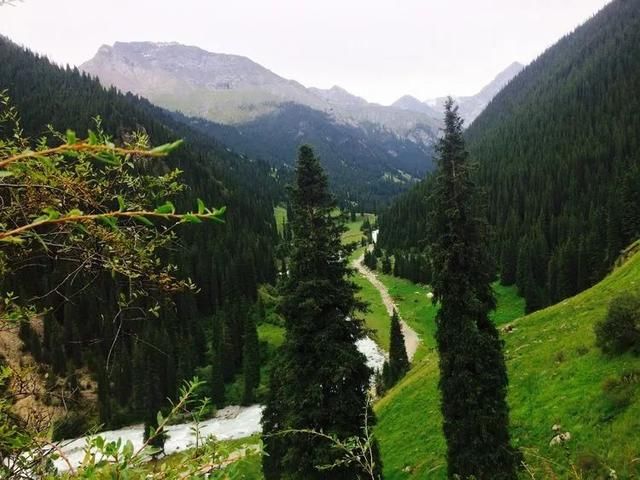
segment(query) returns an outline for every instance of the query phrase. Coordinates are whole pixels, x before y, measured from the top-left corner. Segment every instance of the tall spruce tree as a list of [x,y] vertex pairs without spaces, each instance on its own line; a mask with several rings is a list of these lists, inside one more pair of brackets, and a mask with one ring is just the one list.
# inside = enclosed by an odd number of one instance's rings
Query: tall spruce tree
[[392,267],[390,258],[388,255],[384,255],[382,262],[382,272],[385,274],[390,274],[391,272]]
[[[351,480],[364,477],[357,465],[341,464],[329,472],[317,470],[318,466],[332,464],[341,460],[340,453],[326,440],[316,435],[285,431],[307,429],[334,435],[343,439],[363,434],[370,370],[365,363],[365,358],[357,349],[354,342],[363,335],[362,321],[355,316],[364,306],[354,297],[357,287],[348,277],[353,273],[348,266],[349,251],[340,243],[344,225],[332,213],[335,203],[329,192],[327,179],[310,146],[302,146],[299,152],[295,184],[291,191],[291,223],[293,235],[289,277],[284,282],[281,308],[286,324],[286,336],[270,378],[270,390],[263,417],[264,447],[263,468],[266,479],[312,480],[329,478]],[[381,471],[378,450],[374,445],[377,470]],[[371,426],[376,419],[369,409],[368,421]]]
[[447,445],[448,478],[487,480],[512,480],[517,477],[518,453],[510,444],[508,407],[506,397],[508,381],[503,353],[503,343],[488,314],[497,306],[491,284],[494,268],[488,254],[487,226],[478,203],[478,191],[471,178],[471,171],[462,133],[462,121],[451,98],[445,103],[445,123],[444,134],[437,145],[438,161],[434,190],[431,199],[433,205],[431,250],[433,263],[433,285],[434,301],[440,304],[436,319],[437,327],[436,337],[439,354],[441,402],[444,432]]
[[245,317],[243,348],[243,375],[244,379],[243,390],[243,404],[248,405],[255,401],[255,390],[258,386],[260,382],[260,366],[259,343],[255,317],[258,313],[252,310]]
[[389,373],[391,384],[386,386],[389,388],[400,380],[409,369],[409,362],[406,350],[404,336],[402,332],[399,318],[397,313],[394,309],[391,320],[390,333],[389,362]]

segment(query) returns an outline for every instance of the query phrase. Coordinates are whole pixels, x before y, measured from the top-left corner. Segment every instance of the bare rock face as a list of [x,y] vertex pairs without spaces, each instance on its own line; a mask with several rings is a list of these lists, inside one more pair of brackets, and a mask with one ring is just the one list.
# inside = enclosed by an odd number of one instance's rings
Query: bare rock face
[[439,120],[433,115],[369,103],[336,85],[330,89],[307,88],[298,82],[286,79],[245,57],[208,52],[199,48],[175,43],[134,42],[128,43],[116,42],[113,46],[102,46],[94,57],[80,66],[82,70],[98,77],[104,84],[144,96],[161,106],[225,124],[242,124],[274,112],[287,103],[300,104],[328,114],[338,123],[364,127],[370,123],[411,141],[431,143],[436,136]]
[[117,42],[112,46],[102,46],[94,57],[80,66],[82,70],[97,76],[103,84],[109,85],[147,97],[153,102],[165,107],[223,123],[235,123],[251,120],[261,115],[272,112],[280,103],[291,101],[308,105],[319,106],[323,102],[298,83],[283,78],[243,56],[210,53],[200,48],[173,43],[133,42],[129,43]]
[[430,116],[436,117],[442,113],[439,112],[430,106],[425,102],[423,102],[416,98],[410,95],[405,95],[392,104],[394,106],[401,109],[425,113]]

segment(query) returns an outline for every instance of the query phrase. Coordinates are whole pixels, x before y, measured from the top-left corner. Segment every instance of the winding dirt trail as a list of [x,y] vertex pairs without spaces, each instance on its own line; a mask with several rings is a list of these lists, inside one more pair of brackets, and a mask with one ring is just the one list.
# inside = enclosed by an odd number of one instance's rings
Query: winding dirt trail
[[398,310],[387,288],[370,269],[365,266],[363,262],[364,258],[364,254],[357,259],[353,261],[352,266],[374,286],[378,290],[380,295],[390,317],[393,313],[394,308],[397,311],[400,318],[401,327],[404,338],[407,355],[410,361],[412,360],[420,342],[418,334],[402,319]]

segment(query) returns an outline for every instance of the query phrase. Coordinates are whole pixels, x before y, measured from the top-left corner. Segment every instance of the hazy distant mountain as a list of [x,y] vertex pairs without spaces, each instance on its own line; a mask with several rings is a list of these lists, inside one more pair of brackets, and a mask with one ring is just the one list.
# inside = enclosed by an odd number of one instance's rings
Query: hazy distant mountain
[[311,87],[308,90],[333,105],[345,107],[362,107],[368,105],[368,102],[364,99],[350,93],[344,89],[336,85],[329,89],[323,89]]
[[419,131],[415,137],[432,140],[437,130],[438,119],[418,112],[407,112],[399,109],[369,103],[337,86],[327,90],[306,87],[295,81],[286,79],[245,57],[207,52],[201,48],[172,43],[132,42],[128,43],[116,42],[113,46],[102,46],[94,57],[79,67],[84,70],[99,77],[103,83],[113,85],[124,91],[129,91],[142,95],[163,106],[225,124],[240,124],[274,112],[282,105],[293,102],[328,113],[336,122],[352,125],[373,122],[388,129],[402,137],[407,137]]
[[129,43],[116,42],[112,47],[103,45],[91,60],[82,64],[79,68],[99,77],[103,84],[112,85],[124,91],[130,91],[144,96],[154,102],[169,108],[223,123],[238,123],[250,120],[273,111],[279,103],[292,101],[321,108],[324,102],[308,91],[301,84],[283,78],[245,57],[234,55],[208,53],[200,48],[171,43],[133,42]]
[[429,106],[426,102],[422,102],[415,97],[409,95],[405,95],[391,105],[401,109],[419,112],[431,116],[436,117],[442,114],[437,110]]
[[[518,62],[514,62],[496,76],[497,77],[479,92],[473,96],[453,97],[458,103],[460,112],[467,126],[471,124],[480,114],[498,92],[516,76],[523,70],[524,66]],[[392,105],[396,107],[417,112],[429,114],[428,112],[442,112],[445,101],[447,97],[439,97],[422,102],[414,97],[408,96],[403,96]]]
[[329,89],[307,88],[295,81],[286,79],[245,57],[207,52],[199,48],[172,43],[135,42],[130,44],[117,42],[112,46],[102,46],[93,59],[81,65],[81,69],[99,77],[102,83],[141,95],[163,107],[178,111],[192,117],[200,117],[220,124],[206,126],[207,132],[217,135],[220,140],[241,153],[267,159],[276,164],[291,164],[298,144],[310,141],[320,152],[336,190],[351,200],[358,191],[356,201],[383,202],[424,174],[431,166],[432,145],[437,136],[440,123],[439,116],[371,103],[336,86]]

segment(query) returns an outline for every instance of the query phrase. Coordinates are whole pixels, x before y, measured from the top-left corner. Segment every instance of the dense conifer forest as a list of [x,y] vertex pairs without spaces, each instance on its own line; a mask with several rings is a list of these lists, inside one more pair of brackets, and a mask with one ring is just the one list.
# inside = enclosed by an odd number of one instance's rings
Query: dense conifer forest
[[[618,1],[609,5],[598,15],[550,48],[505,87],[466,131],[471,159],[478,164],[477,180],[486,193],[490,223],[495,227],[493,251],[501,281],[506,285],[516,284],[527,302],[527,311],[533,311],[579,292],[598,281],[608,272],[622,249],[638,236],[640,229],[640,105],[637,86],[640,81],[640,3],[632,1]],[[428,178],[380,217],[382,246],[392,250],[423,251],[427,234],[430,187]]]
[[[37,360],[49,365],[56,375],[73,377],[77,368],[88,366],[98,383],[99,421],[107,426],[121,425],[143,417],[143,412],[154,412],[167,405],[166,398],[174,398],[181,382],[212,362],[211,335],[216,318],[224,339],[223,367],[225,380],[229,381],[243,370],[243,346],[248,312],[256,300],[257,284],[275,280],[273,249],[276,232],[273,216],[273,204],[278,200],[279,190],[268,165],[238,157],[210,138],[181,123],[174,115],[130,94],[124,95],[114,89],[105,90],[98,81],[73,69],[58,67],[4,39],[0,39],[0,88],[5,89],[19,112],[24,133],[35,140],[51,125],[58,129],[70,128],[80,133],[94,127],[94,117],[99,116],[104,130],[118,140],[136,130],[145,130],[156,144],[184,138],[186,145],[167,159],[148,165],[151,172],[179,168],[184,172],[178,179],[188,187],[174,202],[179,207],[193,204],[198,197],[208,204],[228,207],[224,225],[179,226],[179,243],[161,256],[177,266],[181,278],[190,278],[198,285],[199,294],[179,294],[174,299],[152,298],[143,301],[148,306],[161,305],[156,317],[144,318],[133,312],[118,313],[119,292],[127,288],[126,281],[105,276],[93,280],[79,274],[60,291],[55,289],[73,270],[63,262],[39,261],[19,269],[13,277],[3,279],[3,288],[26,300],[54,291],[46,300],[50,313],[45,316],[42,341],[24,324],[21,333]],[[246,398],[252,400],[252,387]]]

